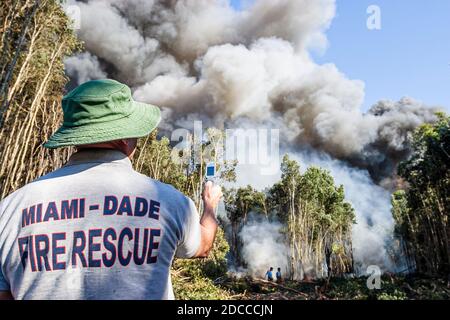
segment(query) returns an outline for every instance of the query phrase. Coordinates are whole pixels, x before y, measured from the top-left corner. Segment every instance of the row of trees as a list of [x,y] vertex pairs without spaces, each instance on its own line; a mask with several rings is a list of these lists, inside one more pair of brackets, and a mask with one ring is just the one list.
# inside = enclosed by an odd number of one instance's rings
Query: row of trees
[[225,202],[228,216],[231,225],[230,240],[231,250],[237,264],[245,264],[240,254],[241,246],[238,235],[241,228],[246,224],[250,212],[263,215],[268,219],[276,219],[280,221],[286,226],[284,231],[290,251],[285,253],[290,261],[288,273],[291,279],[300,279],[305,276],[318,277],[325,275],[340,275],[353,270],[351,231],[355,218],[354,211],[352,207],[345,199],[343,186],[336,186],[333,178],[328,171],[315,167],[310,167],[301,175],[299,164],[285,155],[281,167],[282,175],[280,181],[261,193],[249,186],[243,188],[227,190]]
[[450,227],[449,223],[450,203],[450,118],[444,114],[438,114],[438,121],[433,124],[425,124],[416,130],[412,140],[412,153],[410,158],[399,165],[398,174],[408,183],[406,190],[399,190],[392,195],[392,210],[396,225],[396,233],[402,242],[409,269],[422,273],[435,275],[439,274],[450,275]]
[[0,199],[16,189],[64,163],[71,151],[67,149],[54,152],[41,147],[47,138],[60,124],[62,115],[60,104],[67,80],[64,71],[63,59],[81,47],[70,27],[71,23],[61,8],[59,1],[51,0],[1,0],[0,5],[0,168]]

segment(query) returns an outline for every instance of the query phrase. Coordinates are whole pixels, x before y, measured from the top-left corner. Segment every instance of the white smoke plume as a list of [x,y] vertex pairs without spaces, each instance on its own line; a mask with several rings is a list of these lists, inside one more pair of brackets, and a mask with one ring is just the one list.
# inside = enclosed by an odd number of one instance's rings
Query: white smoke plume
[[435,110],[411,99],[404,98],[398,102],[381,101],[366,114],[360,112],[364,96],[364,85],[361,81],[349,79],[332,64],[317,65],[312,60],[307,49],[326,45],[325,29],[330,25],[335,12],[335,0],[283,0],[277,1],[259,0],[244,11],[234,11],[227,1],[195,0],[174,1],[92,0],[87,2],[69,0],[69,4],[78,4],[81,12],[81,27],[78,33],[89,53],[67,60],[67,72],[81,82],[90,78],[101,78],[106,74],[133,86],[135,98],[171,109],[172,121],[190,114],[200,114],[209,118],[216,125],[242,117],[258,122],[281,116],[285,128],[283,132],[288,143],[298,145],[308,144],[356,166],[368,169],[373,178],[378,180],[391,174],[395,165],[407,152],[407,135],[421,123],[433,121]]
[[[371,229],[379,227],[384,230],[389,212],[389,193],[375,184],[392,187],[392,177],[397,163],[408,154],[408,137],[419,124],[435,120],[435,109],[409,98],[405,98],[397,102],[381,101],[365,114],[361,111],[364,95],[363,81],[349,79],[332,64],[318,65],[312,59],[308,50],[327,47],[325,32],[332,22],[336,7],[335,0],[258,0],[243,10],[235,11],[226,0],[101,0],[80,1],[69,0],[67,5],[77,5],[81,12],[78,36],[84,41],[87,52],[66,60],[66,68],[73,84],[107,76],[129,84],[133,90],[135,99],[161,106],[163,110],[165,129],[193,119],[200,119],[211,125],[226,127],[244,120],[256,126],[267,123],[278,123],[284,148],[301,155],[307,146],[319,154],[326,154],[319,163],[343,170],[342,181],[358,212],[358,233],[354,240],[355,246],[360,248],[361,259],[378,256],[367,249],[383,254],[383,237],[377,237],[374,232],[369,232],[362,238],[358,236]],[[259,178],[254,176],[246,182],[256,185]],[[355,186],[365,186],[366,196]],[[373,191],[383,200],[373,199]],[[359,185],[352,180],[361,178]]]
[[394,222],[391,213],[390,195],[389,191],[373,183],[367,171],[349,166],[341,161],[331,159],[328,155],[311,151],[293,154],[293,158],[303,165],[302,172],[309,166],[319,166],[330,171],[337,185],[341,184],[345,186],[345,192],[346,200],[350,202],[354,208],[357,222],[352,229],[353,255],[356,262],[356,271],[363,275],[369,265],[377,265],[385,271],[395,271],[396,269],[391,260],[386,248],[386,243],[390,241],[392,236]]
[[94,79],[100,79],[108,77],[105,72],[101,70],[100,64],[97,57],[93,56],[88,52],[84,52],[75,56],[69,57],[65,60],[66,72],[79,83],[82,83]]
[[258,219],[254,216],[250,216],[249,221],[244,225],[239,234],[239,237],[242,242],[242,255],[246,263],[246,273],[256,277],[264,277],[267,270],[272,267],[276,270],[281,267],[282,275],[286,273],[288,265],[287,254],[288,248],[285,244],[285,240],[281,230],[284,227],[278,221],[270,222],[267,220]]

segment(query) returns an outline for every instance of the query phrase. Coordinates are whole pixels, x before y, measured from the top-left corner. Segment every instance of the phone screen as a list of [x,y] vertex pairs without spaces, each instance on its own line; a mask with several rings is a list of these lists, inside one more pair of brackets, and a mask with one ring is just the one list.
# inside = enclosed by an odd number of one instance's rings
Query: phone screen
[[215,176],[215,167],[213,166],[208,166],[206,172],[206,176],[211,177]]

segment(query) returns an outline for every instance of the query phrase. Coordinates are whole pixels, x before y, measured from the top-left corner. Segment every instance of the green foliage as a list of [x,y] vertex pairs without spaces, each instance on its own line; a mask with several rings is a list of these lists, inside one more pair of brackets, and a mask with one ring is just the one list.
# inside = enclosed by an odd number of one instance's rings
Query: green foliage
[[400,276],[384,275],[381,280],[381,289],[367,289],[367,278],[363,277],[357,278],[336,278],[331,280],[325,293],[328,298],[335,299],[379,300],[405,300],[409,299],[428,300],[442,300],[449,299],[450,294],[445,281],[441,279],[405,277]]
[[260,192],[253,188],[252,186],[248,185],[249,186],[238,188],[239,189],[232,188],[224,190],[225,206],[229,220],[233,222],[246,222],[250,211],[256,213],[263,214],[267,215],[266,200],[266,196],[264,192]]
[[209,257],[203,260],[176,259],[173,265],[172,277],[176,299],[200,299],[204,300],[219,299],[229,299],[230,293],[225,289],[215,285],[213,281],[226,276],[227,266],[226,254],[229,248],[224,236],[222,229],[219,229],[214,245]]
[[61,123],[62,115],[60,104],[67,78],[64,72],[64,58],[80,50],[81,44],[70,27],[71,23],[63,11],[59,1],[53,0],[36,1],[32,0],[1,0],[0,5],[0,140],[0,199],[29,182],[59,167],[64,163],[71,151],[70,149],[50,151],[42,147],[42,143],[52,134]]
[[176,299],[181,300],[228,300],[230,296],[229,292],[215,285],[211,279],[207,278],[183,278],[173,277],[173,286],[176,298]]
[[399,165],[398,173],[408,184],[407,190],[399,190],[392,195],[392,213],[396,223],[396,233],[403,241],[404,249],[410,268],[422,273],[433,274],[448,274],[450,270],[450,237],[448,224],[450,208],[450,118],[442,113],[437,113],[438,120],[433,124],[425,124],[418,128],[414,134],[412,141],[412,153],[409,159]]
[[392,294],[386,293],[382,293],[379,295],[378,296],[378,300],[405,300],[407,299],[407,295],[403,292],[397,289],[396,288]]
[[[351,227],[355,220],[354,210],[345,199],[343,186],[336,186],[333,178],[328,171],[315,167],[309,167],[303,175],[300,171],[300,167],[297,162],[285,156],[281,165],[282,175],[281,181],[268,190],[270,209],[276,211],[280,219],[287,224],[287,233],[291,250],[291,276],[295,278],[302,277],[306,267],[311,270],[308,275],[320,277],[325,271],[329,276],[342,274],[351,271],[352,265],[351,238]],[[323,261],[327,262],[327,270],[323,270]]]

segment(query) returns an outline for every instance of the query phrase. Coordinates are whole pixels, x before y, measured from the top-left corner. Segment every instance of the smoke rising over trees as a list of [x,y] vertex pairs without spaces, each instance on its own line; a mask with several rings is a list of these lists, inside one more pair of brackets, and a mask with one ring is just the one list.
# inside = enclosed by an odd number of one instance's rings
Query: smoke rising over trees
[[[258,192],[249,186],[235,190],[227,191],[226,206],[231,226],[230,243],[236,265],[248,267],[252,274],[262,276],[268,265],[277,264],[290,279],[302,279],[306,276],[312,278],[342,275],[353,271],[353,261],[351,232],[355,217],[353,208],[345,199],[343,186],[336,186],[333,178],[327,171],[316,167],[310,167],[301,175],[299,163],[285,156],[281,165],[282,179],[264,192]],[[265,254],[257,252],[264,250]],[[281,225],[275,221],[281,221]]]

